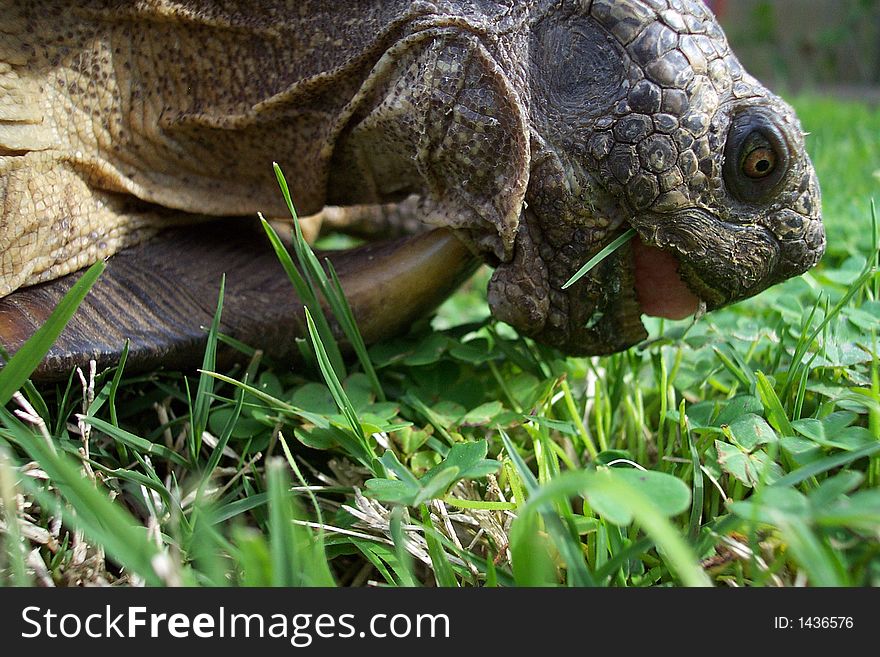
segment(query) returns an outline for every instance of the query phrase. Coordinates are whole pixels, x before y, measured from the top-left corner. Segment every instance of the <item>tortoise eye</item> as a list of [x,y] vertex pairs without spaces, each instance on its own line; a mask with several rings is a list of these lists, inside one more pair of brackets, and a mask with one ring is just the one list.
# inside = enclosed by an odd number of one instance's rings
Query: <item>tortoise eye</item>
[[735,197],[744,202],[755,203],[768,201],[785,177],[791,162],[791,154],[783,132],[775,116],[768,112],[753,108],[741,112],[733,117],[726,144],[723,169],[724,178],[728,188]]
[[768,146],[759,146],[747,153],[744,158],[742,165],[742,171],[748,177],[754,179],[760,179],[772,174],[776,167],[777,159],[776,155],[772,148]]

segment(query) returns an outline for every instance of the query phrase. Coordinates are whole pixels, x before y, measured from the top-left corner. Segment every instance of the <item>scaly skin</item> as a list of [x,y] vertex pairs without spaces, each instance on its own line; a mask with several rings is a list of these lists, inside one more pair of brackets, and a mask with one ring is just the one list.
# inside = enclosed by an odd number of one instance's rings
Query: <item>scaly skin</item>
[[[802,130],[791,108],[743,71],[716,22],[701,3],[658,0],[639,2],[592,1],[551,7],[533,23],[531,41],[531,125],[537,129],[532,142],[532,171],[526,203],[536,219],[519,236],[518,248],[542,254],[548,301],[539,290],[527,295],[528,321],[523,321],[523,305],[510,291],[535,286],[536,275],[517,260],[498,267],[489,289],[494,315],[528,327],[525,333],[573,352],[600,353],[615,351],[631,344],[643,334],[623,305],[632,303],[630,257],[625,249],[566,294],[559,289],[586,260],[627,224],[635,228],[644,242],[672,253],[681,262],[680,275],[710,309],[742,299],[813,266],[825,251],[818,183],[805,151]],[[738,168],[737,153],[729,138],[734,120],[747,136],[757,129],[776,145],[778,165],[774,175],[752,181]],[[555,75],[537,75],[550,69]]]
[[[684,0],[387,1],[364,2],[147,2],[0,1],[0,292],[63,275],[130,245],[185,213],[222,215],[285,214],[269,164],[276,159],[288,173],[295,202],[303,215],[334,205],[387,203],[418,193],[425,222],[450,227],[497,269],[488,289],[492,312],[527,335],[574,353],[607,353],[625,348],[643,337],[630,252],[624,247],[569,290],[560,289],[573,272],[629,225],[643,241],[676,256],[683,280],[711,309],[741,299],[814,266],[825,248],[818,187],[793,110],[743,71],[703,2]],[[756,178],[744,173],[756,148],[776,161]]]

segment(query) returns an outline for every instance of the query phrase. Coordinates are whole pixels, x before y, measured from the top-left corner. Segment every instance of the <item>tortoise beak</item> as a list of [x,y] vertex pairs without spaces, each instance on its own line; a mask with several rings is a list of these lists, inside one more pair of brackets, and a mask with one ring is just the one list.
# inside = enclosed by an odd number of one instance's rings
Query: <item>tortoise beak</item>
[[[298,355],[295,338],[307,335],[303,307],[264,235],[237,219],[167,230],[151,241],[111,257],[104,272],[31,378],[46,381],[66,378],[74,367],[86,365],[93,358],[100,369],[117,364],[127,339],[130,343],[125,372],[147,371],[163,367],[184,370],[200,365],[207,339],[206,327],[212,323],[222,275],[226,280],[220,331],[277,359],[292,360]],[[335,267],[365,341],[370,343],[398,334],[435,308],[474,272],[480,262],[450,231],[440,230],[327,255]],[[0,343],[12,354],[37,330],[80,275],[76,273],[56,280],[17,291],[0,300]],[[222,344],[218,347],[218,367],[227,367],[245,355]]]

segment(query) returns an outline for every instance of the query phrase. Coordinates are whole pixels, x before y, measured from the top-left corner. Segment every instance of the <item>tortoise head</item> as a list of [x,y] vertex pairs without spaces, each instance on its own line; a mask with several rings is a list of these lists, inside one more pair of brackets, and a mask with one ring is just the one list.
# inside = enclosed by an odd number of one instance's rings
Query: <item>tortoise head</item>
[[[644,183],[629,194],[632,212],[629,222],[638,232],[641,242],[671,255],[679,264],[678,273],[685,284],[711,310],[754,295],[772,285],[804,272],[816,264],[824,252],[825,238],[822,224],[819,184],[804,145],[804,134],[791,106],[744,74],[722,94],[700,82],[688,88],[689,109],[674,140],[664,135],[652,135],[638,144],[641,176],[657,180],[659,194],[653,198],[653,185],[646,194]],[[639,283],[639,292],[648,305],[657,303]],[[682,183],[662,192],[669,179]],[[737,63],[731,56],[725,63],[733,68]]]
[[[701,2],[627,1],[596,0],[550,8],[533,24],[530,45],[532,146],[532,168],[524,224],[517,237],[517,254],[539,254],[549,292],[542,312],[523,313],[520,294],[527,255],[499,268],[489,290],[494,311],[532,336],[574,353],[607,353],[625,348],[645,337],[641,313],[680,319],[697,311],[702,301],[709,310],[746,298],[814,266],[825,250],[818,183],[804,144],[804,135],[792,108],[743,70],[711,13]],[[564,293],[561,287],[577,269],[629,227],[639,235]],[[532,279],[540,267],[530,262]]]

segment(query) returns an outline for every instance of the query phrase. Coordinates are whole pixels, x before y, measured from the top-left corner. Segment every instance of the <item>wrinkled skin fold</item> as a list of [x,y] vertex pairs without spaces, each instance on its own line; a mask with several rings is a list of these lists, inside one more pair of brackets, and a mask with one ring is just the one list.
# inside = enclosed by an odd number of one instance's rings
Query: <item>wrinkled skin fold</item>
[[[0,102],[0,294],[54,279],[141,242],[188,214],[285,216],[270,164],[277,159],[288,174],[297,208],[305,215],[332,205],[389,203],[416,193],[423,222],[450,229],[475,254],[496,268],[487,293],[493,314],[531,337],[574,354],[603,354],[623,349],[642,339],[641,306],[671,317],[696,298],[710,309],[738,301],[815,265],[824,251],[819,189],[793,109],[742,70],[706,5],[694,0],[606,0],[313,2],[161,1],[147,3],[95,0],[85,2],[0,0]],[[624,247],[569,289],[561,287],[582,264],[630,226],[638,232],[640,245],[659,252],[635,267],[632,247]],[[657,285],[644,263],[659,262],[655,277],[677,273],[674,285]],[[183,285],[162,291],[172,308]],[[443,276],[421,284],[449,288]]]

